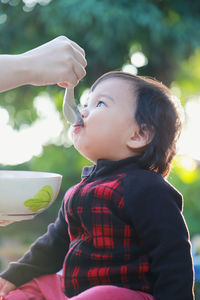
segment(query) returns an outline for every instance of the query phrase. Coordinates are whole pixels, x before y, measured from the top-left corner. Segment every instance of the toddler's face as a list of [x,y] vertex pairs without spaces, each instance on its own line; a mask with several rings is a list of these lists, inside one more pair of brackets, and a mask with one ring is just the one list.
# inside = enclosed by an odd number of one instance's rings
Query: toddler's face
[[119,160],[134,155],[127,142],[134,131],[138,129],[137,123],[134,119],[134,116],[136,108],[136,101],[127,82],[119,78],[110,78],[102,81],[90,92],[86,106],[82,111],[82,117],[84,122],[84,126],[74,126],[71,131],[74,147],[84,156],[95,163],[98,159]]

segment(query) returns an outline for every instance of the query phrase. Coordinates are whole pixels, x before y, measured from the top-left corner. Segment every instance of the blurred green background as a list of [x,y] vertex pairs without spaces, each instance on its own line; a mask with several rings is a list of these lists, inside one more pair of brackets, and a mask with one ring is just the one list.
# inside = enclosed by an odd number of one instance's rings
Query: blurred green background
[[[76,88],[75,93],[77,101],[96,79],[105,72],[112,70],[126,70],[135,74],[152,76],[166,84],[181,101],[186,113],[185,132],[181,140],[179,153],[174,162],[173,167],[168,179],[185,197],[184,212],[191,236],[195,241],[196,254],[200,254],[200,241],[197,237],[200,232],[200,140],[199,136],[200,94],[200,4],[199,0],[188,1],[184,0],[72,0],[0,0],[0,54],[17,54],[27,51],[60,35],[65,35],[76,42],[85,49],[88,63],[87,70],[87,75]],[[31,170],[57,172],[63,175],[63,181],[58,198],[50,208],[33,220],[16,223],[0,229],[0,270],[11,260],[16,260],[29,246],[36,238],[46,231],[47,225],[55,219],[66,189],[79,181],[82,166],[92,164],[78,154],[71,145],[68,135],[68,126],[62,114],[62,103],[64,90],[57,86],[39,87],[26,86],[0,94],[0,137],[1,141],[0,154],[0,169]],[[196,283],[196,296],[199,292]]]

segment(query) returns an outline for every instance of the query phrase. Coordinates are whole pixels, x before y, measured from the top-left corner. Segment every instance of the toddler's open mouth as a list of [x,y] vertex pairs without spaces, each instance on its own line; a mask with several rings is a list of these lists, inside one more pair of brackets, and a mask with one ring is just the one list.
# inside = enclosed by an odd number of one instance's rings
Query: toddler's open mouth
[[77,133],[84,127],[84,123],[82,122],[81,124],[79,123],[72,126],[72,131],[73,133]]

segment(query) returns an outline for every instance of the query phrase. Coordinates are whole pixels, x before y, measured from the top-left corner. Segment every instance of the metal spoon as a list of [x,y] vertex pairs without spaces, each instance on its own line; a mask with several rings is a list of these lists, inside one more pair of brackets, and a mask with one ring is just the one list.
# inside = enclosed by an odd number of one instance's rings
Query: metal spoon
[[63,103],[63,113],[67,121],[72,125],[83,125],[83,121],[80,113],[77,107],[74,97],[74,90],[72,87],[71,89],[67,88],[65,91]]

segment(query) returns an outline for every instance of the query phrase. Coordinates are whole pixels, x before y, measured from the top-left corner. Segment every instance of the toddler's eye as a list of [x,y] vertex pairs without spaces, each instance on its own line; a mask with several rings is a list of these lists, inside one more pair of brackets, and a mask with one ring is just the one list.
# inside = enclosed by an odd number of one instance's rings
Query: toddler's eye
[[97,106],[98,107],[106,106],[104,105],[106,104],[102,101],[98,101]]

